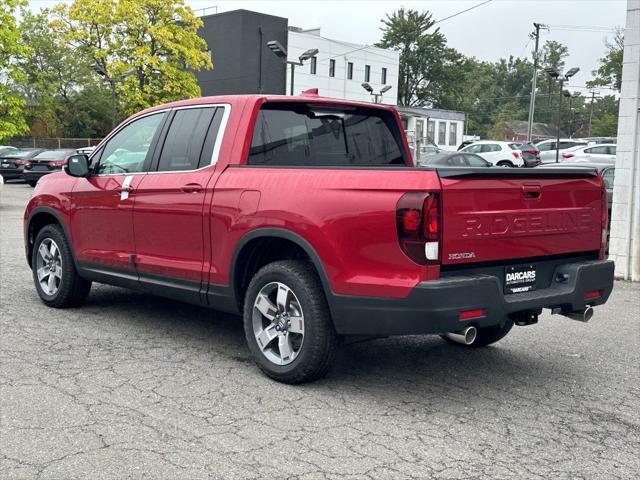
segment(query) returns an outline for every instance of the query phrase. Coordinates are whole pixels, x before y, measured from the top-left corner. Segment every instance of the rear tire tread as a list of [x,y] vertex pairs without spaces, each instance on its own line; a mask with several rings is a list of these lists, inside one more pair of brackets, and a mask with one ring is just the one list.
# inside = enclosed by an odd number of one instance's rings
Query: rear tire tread
[[[295,384],[317,380],[327,374],[335,357],[338,345],[338,337],[333,326],[321,283],[313,266],[307,262],[295,260],[283,260],[266,265],[253,277],[246,292],[244,304],[244,326],[246,339],[257,366],[268,376],[282,383]],[[305,337],[303,346],[304,352],[291,364],[284,368],[271,364],[258,349],[252,326],[252,314],[255,295],[267,282],[277,280],[288,282],[301,302],[305,320]]]

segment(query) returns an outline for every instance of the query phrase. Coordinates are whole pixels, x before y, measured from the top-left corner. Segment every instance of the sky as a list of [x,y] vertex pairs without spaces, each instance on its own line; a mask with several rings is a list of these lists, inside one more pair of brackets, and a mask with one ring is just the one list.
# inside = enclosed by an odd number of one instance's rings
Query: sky
[[[363,44],[373,44],[381,38],[380,20],[402,6],[422,11],[428,9],[436,20],[446,19],[438,24],[451,46],[468,56],[474,56],[481,60],[494,61],[511,55],[531,58],[533,43],[528,36],[533,30],[533,21],[549,25],[549,29],[542,32],[541,45],[547,40],[556,40],[568,46],[570,55],[566,62],[567,68],[577,66],[582,70],[570,82],[570,90],[586,92],[585,83],[592,78],[591,72],[597,67],[598,60],[606,53],[604,41],[607,36],[611,38],[616,27],[624,28],[626,13],[626,0],[494,0],[449,19],[444,18],[482,3],[487,0],[340,0],[185,0],[195,10],[207,8],[206,14],[242,9],[246,9],[288,18],[290,25],[306,28],[320,27],[323,37]],[[47,7],[59,2],[47,0],[30,0],[30,8]],[[601,93],[606,94],[607,90],[601,89]]]

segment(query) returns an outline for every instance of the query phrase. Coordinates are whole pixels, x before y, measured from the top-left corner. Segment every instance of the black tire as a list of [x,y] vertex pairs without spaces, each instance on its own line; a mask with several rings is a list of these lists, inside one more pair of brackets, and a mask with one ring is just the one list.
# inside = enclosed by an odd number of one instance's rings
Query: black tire
[[[77,273],[69,244],[61,228],[57,225],[50,224],[42,228],[38,233],[35,241],[31,259],[32,274],[38,295],[47,306],[54,308],[63,308],[77,306],[83,303],[87,297],[91,287],[91,282],[80,277]],[[57,290],[52,294],[46,292],[38,279],[38,258],[41,244],[51,240],[55,242],[59,255],[59,263],[62,269]]]
[[[333,325],[322,285],[313,266],[304,261],[286,260],[272,263],[264,267],[254,276],[249,285],[244,299],[244,327],[246,340],[254,360],[259,368],[268,376],[280,382],[291,384],[296,384],[316,380],[326,375],[335,357],[338,344],[338,338]],[[259,347],[254,328],[254,304],[259,293],[275,282],[282,283],[288,287],[301,307],[304,320],[304,336],[296,356],[290,364],[279,365],[269,360]],[[262,320],[269,323],[265,316]]]
[[28,185],[32,187],[35,187],[37,183],[37,181],[35,181],[29,180],[31,181],[27,181]]
[[506,336],[511,330],[514,324],[511,319],[506,319],[504,325],[499,324],[494,326],[477,328],[477,333],[475,341],[469,345],[465,345],[454,341],[444,336],[441,337],[448,342],[458,346],[475,348],[484,347],[497,342]]
[[497,166],[502,167],[506,167],[513,168],[514,166],[514,165],[511,161],[505,160],[497,162]]

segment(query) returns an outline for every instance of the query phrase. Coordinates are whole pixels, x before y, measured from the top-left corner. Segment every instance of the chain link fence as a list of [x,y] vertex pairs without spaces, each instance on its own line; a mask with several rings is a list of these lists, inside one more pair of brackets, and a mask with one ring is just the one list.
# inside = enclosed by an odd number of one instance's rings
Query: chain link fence
[[95,146],[103,139],[99,138],[73,138],[53,137],[49,138],[43,137],[17,137],[6,143],[9,145],[20,148],[43,148],[47,149],[68,148],[74,148],[74,149],[91,146]]

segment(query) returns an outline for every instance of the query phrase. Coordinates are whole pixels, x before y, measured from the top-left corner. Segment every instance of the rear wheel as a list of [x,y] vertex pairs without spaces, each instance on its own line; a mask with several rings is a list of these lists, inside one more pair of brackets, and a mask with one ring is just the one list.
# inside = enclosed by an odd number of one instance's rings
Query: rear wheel
[[448,342],[456,345],[470,347],[483,347],[497,342],[506,336],[511,330],[514,324],[511,319],[507,319],[504,325],[496,325],[494,326],[477,328],[477,331],[475,339],[471,344],[467,345],[456,342],[444,336],[442,338]]
[[514,167],[514,165],[511,161],[505,160],[501,161],[500,160],[497,164],[498,167],[506,167],[510,168]]
[[327,373],[335,356],[338,339],[331,320],[327,303],[322,291],[322,286],[313,267],[305,262],[288,260],[275,262],[264,267],[256,274],[250,283],[245,297],[244,308],[244,326],[247,343],[257,365],[266,375],[280,382],[294,384],[316,380]]
[[32,187],[35,187],[37,183],[37,181],[35,181],[29,180],[31,181],[27,181],[28,185]]
[[61,228],[56,225],[47,225],[40,230],[35,241],[31,261],[33,277],[37,292],[44,303],[52,308],[61,308],[79,305],[85,300],[90,290],[91,282],[83,279],[77,274],[68,242]]

